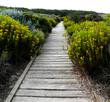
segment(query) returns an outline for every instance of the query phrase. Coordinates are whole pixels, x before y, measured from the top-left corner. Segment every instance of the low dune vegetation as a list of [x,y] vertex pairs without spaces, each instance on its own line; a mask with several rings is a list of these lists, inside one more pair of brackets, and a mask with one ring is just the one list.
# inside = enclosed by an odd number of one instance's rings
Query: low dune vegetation
[[[67,31],[67,33],[69,44],[68,53],[70,57],[74,64],[76,64],[80,69],[85,71],[93,80],[95,83],[97,89],[97,87],[102,91],[100,92],[106,96],[104,97],[109,97],[110,95],[110,87],[109,89],[110,81],[109,83],[110,77],[110,41],[110,28],[109,15],[105,17],[107,18],[103,18],[103,20],[99,21],[94,21],[86,20],[82,22],[78,23],[76,23],[73,21],[67,18],[64,18],[64,24]],[[98,93],[99,95],[99,91],[98,89]]]

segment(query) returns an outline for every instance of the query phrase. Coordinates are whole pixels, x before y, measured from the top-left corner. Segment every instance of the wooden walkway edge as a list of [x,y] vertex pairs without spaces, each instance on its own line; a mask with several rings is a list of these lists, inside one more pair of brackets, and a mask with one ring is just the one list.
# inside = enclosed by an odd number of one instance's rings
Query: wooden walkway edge
[[34,56],[28,64],[22,74],[18,80],[15,84],[15,85],[6,99],[5,102],[11,102],[18,89],[26,75],[29,69],[33,63],[33,62],[36,58],[36,56]]

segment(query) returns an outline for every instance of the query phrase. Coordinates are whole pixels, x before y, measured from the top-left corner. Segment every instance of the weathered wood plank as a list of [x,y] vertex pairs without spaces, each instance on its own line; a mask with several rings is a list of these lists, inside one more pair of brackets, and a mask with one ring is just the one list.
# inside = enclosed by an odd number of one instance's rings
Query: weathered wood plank
[[[70,61],[70,59],[66,57],[61,56],[63,57],[59,57],[53,56],[55,57],[50,56],[52,57],[47,56],[47,57],[40,57],[40,59],[46,59],[47,58],[48,61],[49,59],[53,60],[51,59],[56,60],[62,60],[67,61],[65,60]],[[50,55],[51,55],[51,54],[50,53]]]
[[48,78],[53,79],[74,79],[80,76],[76,75],[75,75],[71,72],[73,71],[65,70],[61,70],[63,71],[59,70],[56,71],[56,70],[51,71],[53,70],[48,71],[50,70],[44,71],[45,70],[40,71],[36,70],[37,71],[33,70],[35,71],[29,71],[26,77],[29,78],[34,78],[38,79],[36,78],[43,79],[41,78],[50,79]]
[[72,67],[74,66],[69,63],[56,63],[58,64],[54,63],[45,63],[41,62],[43,63],[33,63],[32,67],[33,66],[59,66],[60,67],[61,66]]
[[41,58],[37,61],[35,60],[34,62],[69,62],[71,60],[67,59],[41,59]]
[[49,62],[44,61],[46,62],[39,61],[41,62],[37,61],[39,62],[35,62],[32,64],[50,64],[48,65],[52,64],[63,65],[70,65],[71,64],[72,66],[72,62],[68,61],[69,62],[56,62],[52,61],[54,62],[47,61]]
[[92,102],[90,99],[86,98],[45,98],[31,97],[15,97],[12,102]]
[[70,65],[62,65],[50,64],[51,65],[47,64],[48,65],[41,64],[37,65],[39,64],[33,64],[32,67],[45,67],[49,68],[47,67],[56,68],[72,68],[74,66],[69,64]]
[[82,91],[83,87],[79,84],[78,85],[78,81],[75,79],[25,79],[20,87],[21,88],[29,89],[27,88],[32,89],[74,89],[72,90],[76,89],[78,90],[81,89]]
[[17,96],[28,97],[28,96],[33,97],[47,97],[56,98],[54,97],[59,98],[82,98],[87,97],[85,98],[89,97],[84,93],[84,91],[77,90],[73,91],[69,90],[62,90],[64,91],[60,90],[26,90],[20,89],[16,94]]
[[34,75],[41,74],[48,74],[52,75],[50,74],[55,75],[72,75],[76,76],[73,74],[75,73],[70,70],[60,70],[62,71],[58,70],[52,71],[53,70],[50,71],[30,71],[29,70],[28,75],[32,75],[36,74]]
[[31,67],[30,71],[67,71],[74,70],[71,68],[56,68],[48,67],[50,68],[37,67]]
[[27,84],[27,83],[31,85],[32,84],[38,84],[42,83],[49,84],[66,84],[64,85],[71,84],[77,84],[78,83],[77,79],[26,79],[26,77],[22,84]]

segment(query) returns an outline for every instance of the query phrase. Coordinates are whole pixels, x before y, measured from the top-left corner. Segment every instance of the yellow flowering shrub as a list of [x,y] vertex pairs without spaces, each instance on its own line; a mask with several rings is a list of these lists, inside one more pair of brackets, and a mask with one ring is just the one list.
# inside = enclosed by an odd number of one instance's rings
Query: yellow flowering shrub
[[24,59],[29,59],[35,51],[38,46],[37,46],[39,42],[39,38],[33,35],[27,26],[22,25],[17,21],[16,21],[13,19],[7,16],[0,16],[0,55],[1,55],[3,51],[7,51],[9,56],[9,60],[12,62],[22,61],[20,60]]
[[[71,35],[69,39],[70,40],[69,55],[71,59],[79,64],[79,65],[89,67],[90,69],[90,67],[94,68],[93,67],[98,65],[99,64],[106,64],[105,57],[107,57],[107,46],[109,42],[110,38],[110,26],[107,26],[106,22],[98,22],[84,21],[86,22],[82,22],[78,24],[74,24],[67,27],[67,32],[71,34],[68,35]],[[70,29],[71,27],[71,31]]]

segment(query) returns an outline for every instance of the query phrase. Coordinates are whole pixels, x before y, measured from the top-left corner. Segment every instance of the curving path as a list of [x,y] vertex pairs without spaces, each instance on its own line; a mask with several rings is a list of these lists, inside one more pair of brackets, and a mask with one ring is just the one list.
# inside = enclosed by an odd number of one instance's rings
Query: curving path
[[66,42],[64,41],[66,41],[63,35],[65,30],[64,29],[63,23],[61,21],[61,23],[57,25],[47,39],[46,42],[43,47],[41,52],[42,52],[40,56],[35,59],[27,74],[25,78],[21,84],[14,97],[12,101],[13,102],[92,102],[90,98],[89,93],[86,92],[84,87],[81,84],[78,79],[79,75],[77,75],[74,71],[74,67],[72,63],[69,59],[67,54],[67,50],[65,46]]

